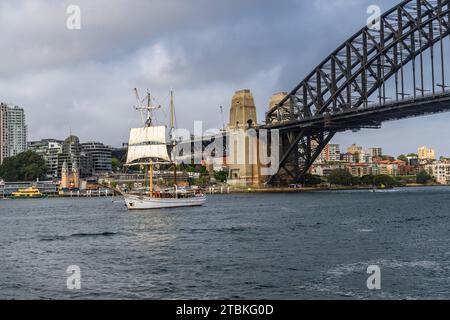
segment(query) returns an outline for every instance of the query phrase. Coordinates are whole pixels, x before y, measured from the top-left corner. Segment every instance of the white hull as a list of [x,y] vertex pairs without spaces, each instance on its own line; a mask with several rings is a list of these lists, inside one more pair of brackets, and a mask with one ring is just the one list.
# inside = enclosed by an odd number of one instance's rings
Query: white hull
[[199,206],[203,205],[206,201],[206,197],[203,196],[186,198],[154,198],[147,196],[141,196],[124,194],[124,200],[126,205],[129,210],[161,209],[166,208],[188,207]]

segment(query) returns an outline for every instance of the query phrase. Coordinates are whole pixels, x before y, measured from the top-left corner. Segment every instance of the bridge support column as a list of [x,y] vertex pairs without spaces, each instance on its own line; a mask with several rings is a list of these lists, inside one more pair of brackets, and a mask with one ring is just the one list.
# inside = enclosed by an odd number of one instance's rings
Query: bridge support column
[[285,186],[290,184],[305,183],[305,179],[311,167],[325,147],[328,144],[335,134],[335,132],[326,132],[312,133],[305,130],[302,130],[297,132],[292,132],[282,133],[280,149],[280,168],[277,174],[269,178],[267,182],[270,185]]

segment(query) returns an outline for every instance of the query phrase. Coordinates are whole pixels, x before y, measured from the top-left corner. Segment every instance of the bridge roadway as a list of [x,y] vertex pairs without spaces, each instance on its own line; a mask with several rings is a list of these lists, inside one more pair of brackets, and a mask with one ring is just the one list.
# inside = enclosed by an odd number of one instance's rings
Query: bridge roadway
[[392,101],[385,104],[370,104],[366,107],[352,108],[334,113],[316,115],[311,117],[292,121],[275,122],[268,125],[266,124],[259,126],[259,129],[279,129],[280,131],[300,129],[308,129],[313,132],[318,131],[334,131],[334,132],[366,128],[379,128],[382,122],[438,113],[450,111],[450,90],[447,91],[439,93],[425,95],[399,101]]

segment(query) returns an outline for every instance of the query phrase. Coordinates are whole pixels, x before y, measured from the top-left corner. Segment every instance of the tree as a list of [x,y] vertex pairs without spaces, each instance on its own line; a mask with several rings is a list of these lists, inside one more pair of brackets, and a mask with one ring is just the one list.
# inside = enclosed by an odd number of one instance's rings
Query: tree
[[403,153],[402,155],[400,155],[397,159],[406,162],[404,163],[408,163],[408,160],[407,155],[406,157]]
[[366,175],[361,178],[361,182],[364,186],[365,185],[371,186],[375,184],[374,182],[374,178],[376,178],[372,175]]
[[227,181],[228,176],[228,172],[226,171],[214,171],[214,179],[215,177],[216,181],[223,182]]
[[433,178],[425,171],[420,171],[416,176],[416,183],[421,184],[427,184],[428,182],[433,180]]
[[118,159],[114,157],[113,157],[111,161],[112,169],[113,172],[119,171],[122,167],[122,164],[119,159]]
[[357,186],[361,184],[361,178],[356,176],[352,176],[351,181],[351,185],[353,186]]
[[352,184],[352,180],[353,176],[347,171],[342,169],[337,169],[332,171],[328,177],[328,182],[331,184],[337,185],[348,186]]
[[39,179],[44,179],[46,175],[47,168],[46,167],[45,160],[39,155],[33,151],[27,151],[17,155],[13,157],[6,158],[3,163],[0,167],[0,177],[9,182],[16,181],[33,181]]
[[304,184],[308,186],[314,186],[318,185],[322,183],[322,180],[320,176],[309,174],[308,173],[305,177]]
[[374,177],[374,185],[378,186],[379,187],[384,187],[391,188],[398,185],[397,181],[395,179],[388,175],[379,175]]
[[412,153],[411,153],[407,155],[407,157],[418,158],[418,154]]

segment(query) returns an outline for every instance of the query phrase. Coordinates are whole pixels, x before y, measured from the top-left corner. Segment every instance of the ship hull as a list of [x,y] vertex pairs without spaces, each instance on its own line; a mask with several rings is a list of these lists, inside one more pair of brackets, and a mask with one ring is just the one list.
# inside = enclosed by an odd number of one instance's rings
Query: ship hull
[[10,196],[9,199],[14,199],[18,200],[23,199],[43,199],[48,197],[43,195],[42,195],[40,196]]
[[140,210],[159,209],[172,208],[185,207],[189,207],[202,206],[206,201],[206,197],[202,196],[201,197],[179,198],[154,198],[146,196],[123,195],[124,199],[126,205],[129,210]]

